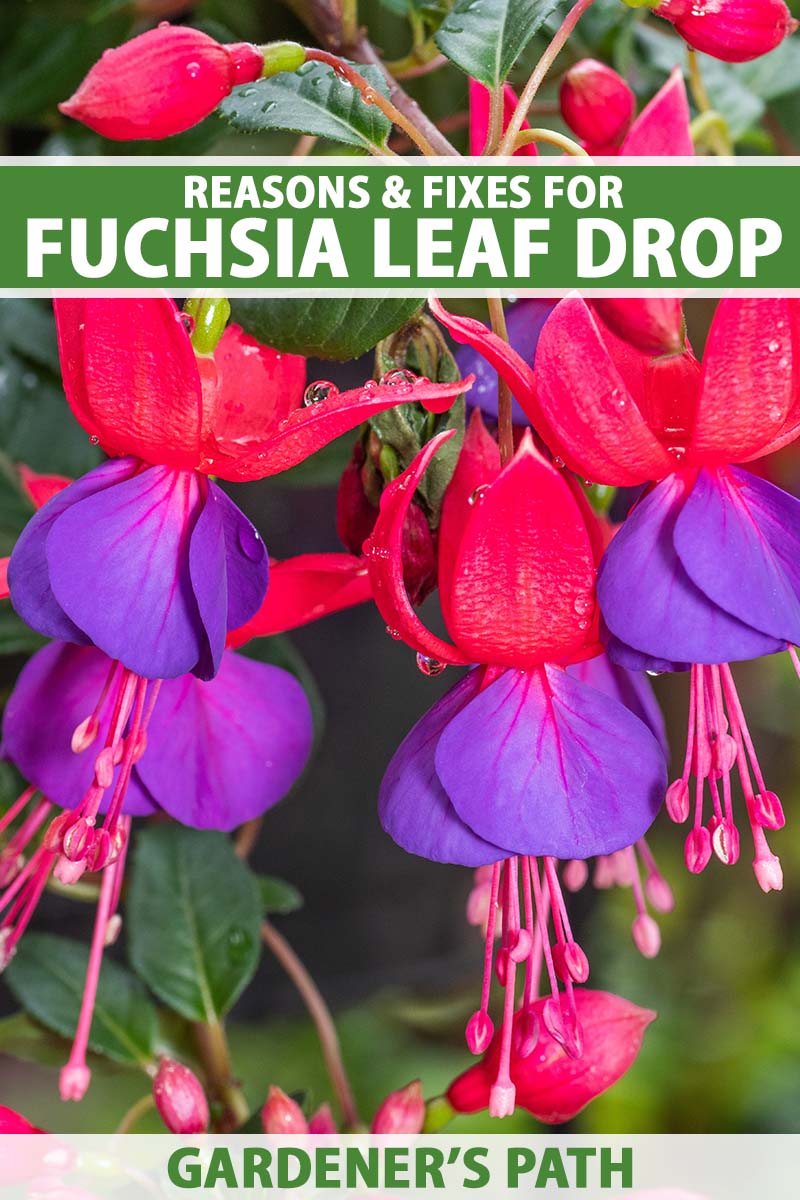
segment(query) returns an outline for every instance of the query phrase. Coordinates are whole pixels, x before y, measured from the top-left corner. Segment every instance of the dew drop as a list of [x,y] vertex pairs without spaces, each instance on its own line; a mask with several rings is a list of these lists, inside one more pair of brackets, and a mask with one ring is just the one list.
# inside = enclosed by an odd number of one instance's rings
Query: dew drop
[[89,440],[92,445],[98,445],[100,440],[98,435],[91,435]]
[[308,407],[324,401],[329,398],[338,394],[338,389],[335,384],[327,380],[320,380],[310,384],[306,389],[304,394],[303,401],[304,406]]
[[553,465],[559,470],[564,469],[565,465],[565,461],[560,457],[556,456],[553,461]]
[[407,388],[412,386],[417,382],[418,378],[413,372],[407,369],[396,368],[387,372],[381,377],[380,382],[381,386],[403,387]]
[[666,672],[659,670],[652,670],[648,669],[646,672],[647,676],[654,678],[660,677]]
[[185,313],[179,313],[178,318],[184,326],[188,334],[191,336],[195,329],[195,319],[191,314]]
[[421,673],[429,677],[435,677],[443,673],[446,668],[446,664],[432,657],[430,657],[418,652],[416,656],[416,660],[417,666]]
[[484,484],[475,489],[468,499],[469,506],[475,506],[481,503],[489,489],[490,485]]
[[386,627],[386,631],[393,640],[400,640],[401,636],[400,631],[387,625]]
[[769,352],[774,353],[778,351],[780,347],[780,343],[778,339],[771,339],[768,344],[768,348]]
[[590,594],[577,595],[573,604],[574,612],[579,616],[586,616],[592,613],[594,609],[594,597]]
[[679,461],[683,459],[686,453],[686,446],[675,445],[667,447],[668,453],[672,454],[675,459]]
[[259,562],[263,559],[265,552],[264,542],[257,531],[250,524],[243,524],[239,526],[237,538],[240,548],[245,556],[252,562]]
[[186,67],[186,71],[191,79],[196,79],[199,77],[201,70],[200,63],[192,61]]
[[234,964],[242,963],[249,956],[253,943],[251,935],[243,928],[237,926],[231,928],[228,934],[227,947],[229,961]]

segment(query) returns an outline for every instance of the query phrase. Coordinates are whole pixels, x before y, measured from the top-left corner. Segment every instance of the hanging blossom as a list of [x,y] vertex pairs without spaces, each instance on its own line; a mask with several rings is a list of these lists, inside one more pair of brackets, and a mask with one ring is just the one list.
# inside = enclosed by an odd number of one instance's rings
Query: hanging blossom
[[[125,670],[96,648],[55,641],[36,653],[23,669],[4,712],[2,754],[28,781],[27,787],[0,820],[0,831],[8,837],[0,853],[0,969],[9,963],[51,876],[71,885],[87,871],[103,873],[81,1011],[72,1052],[60,1080],[62,1099],[81,1099],[91,1081],[86,1052],[104,946],[116,939],[121,920],[117,912],[132,817],[163,813],[187,826],[228,831],[265,812],[288,792],[307,762],[313,736],[310,706],[299,682],[285,670],[226,651],[215,679],[204,682],[190,674],[154,685],[142,679],[115,689]],[[86,753],[94,741],[103,747],[98,753]]]
[[798,23],[783,0],[663,0],[653,11],[671,23],[690,47],[727,62],[747,62],[766,54],[773,50],[797,29]]
[[[558,877],[558,861],[613,853],[642,837],[658,811],[666,776],[663,752],[655,735],[632,711],[563,669],[598,653],[594,563],[602,550],[578,493],[536,450],[527,432],[512,460],[501,470],[497,446],[475,412],[444,503],[439,538],[439,580],[442,611],[454,645],[431,634],[416,615],[403,586],[400,550],[405,514],[423,471],[449,432],[436,436],[383,494],[379,520],[365,548],[376,601],[390,633],[416,650],[420,669],[436,675],[447,665],[477,665],[419,721],[397,751],[381,784],[380,813],[385,830],[407,851],[438,861],[492,868],[482,1001],[466,1030],[472,1053],[483,1053],[493,1036],[488,1009],[494,947],[494,909],[501,910],[502,941],[493,967],[505,992],[501,1047],[489,1108],[498,1117],[514,1110],[512,1051],[527,1058],[536,1047],[540,1031],[535,996],[540,958],[544,960],[551,994],[541,1007],[545,1029],[571,1056],[581,1057],[582,1036],[574,986],[588,978],[588,962],[572,935]],[[514,1018],[517,964],[525,964],[526,982],[520,1013]]]
[[694,807],[694,819],[684,847],[688,869],[702,872],[714,853],[724,864],[739,858],[739,833],[732,801],[732,775],[738,773],[755,850],[754,871],[763,891],[782,887],[781,865],[767,844],[766,831],[781,829],[785,820],[779,799],[766,786],[729,664],[786,649],[800,672],[795,646],[800,638],[799,501],[735,464],[750,461],[789,443],[800,433],[800,395],[797,387],[800,305],[788,300],[723,300],[717,308],[701,366],[690,351],[654,359],[638,355],[603,328],[579,297],[561,302],[542,332],[536,358],[537,391],[528,404],[537,428],[569,467],[600,482],[630,486],[657,480],[638,501],[605,553],[597,583],[608,653],[615,661],[640,670],[691,670],[689,729],[683,775],[668,788],[667,805],[672,820],[685,821]]

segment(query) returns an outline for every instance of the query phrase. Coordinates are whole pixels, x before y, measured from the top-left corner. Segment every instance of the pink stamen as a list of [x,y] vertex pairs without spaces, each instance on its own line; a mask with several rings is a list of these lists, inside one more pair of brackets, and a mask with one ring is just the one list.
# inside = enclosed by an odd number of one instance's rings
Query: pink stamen
[[80,723],[73,732],[72,743],[72,749],[74,753],[81,753],[96,740],[100,729],[100,723],[99,716],[119,666],[118,661],[113,661],[110,666],[100,695],[90,716]]
[[0,833],[3,833],[22,811],[36,794],[37,789],[29,786],[0,818]]
[[86,1062],[86,1056],[96,997],[108,924],[113,911],[112,907],[117,888],[116,877],[120,864],[114,863],[103,874],[79,1018],[70,1057],[60,1074],[60,1092],[62,1100],[81,1100],[89,1086],[91,1074]]

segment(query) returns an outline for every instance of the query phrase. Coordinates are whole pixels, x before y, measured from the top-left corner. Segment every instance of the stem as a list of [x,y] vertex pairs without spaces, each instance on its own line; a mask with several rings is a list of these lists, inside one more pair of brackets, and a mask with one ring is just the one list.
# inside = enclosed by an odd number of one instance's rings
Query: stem
[[436,157],[436,152],[423,133],[389,100],[367,82],[359,72],[343,59],[324,50],[308,49],[306,53],[306,61],[319,61],[331,67],[336,73],[359,91],[365,103],[373,104],[394,124],[405,132],[426,157]]
[[129,1133],[142,1117],[155,1106],[154,1098],[152,1093],[147,1093],[132,1105],[124,1115],[114,1133],[121,1134],[125,1134]]
[[490,111],[486,142],[482,151],[482,156],[492,155],[502,139],[503,133],[504,97],[504,85],[501,83],[490,91]]
[[291,157],[301,157],[310,155],[313,151],[317,143],[318,139],[316,135],[303,135],[298,138],[291,152]]
[[532,128],[527,130],[522,130],[517,137],[514,144],[514,151],[528,144],[541,142],[550,144],[559,148],[569,155],[576,157],[584,157],[591,161],[591,157],[586,150],[575,141],[567,136],[556,131],[543,128]]
[[267,919],[262,922],[262,940],[276,958],[297,989],[315,1026],[330,1080],[339,1103],[346,1128],[357,1129],[361,1123],[342,1057],[340,1043],[333,1019],[325,1001],[311,976],[287,940]]
[[[510,386],[498,375],[498,442],[500,453],[501,465],[505,465],[513,456],[514,451],[513,434],[512,400]],[[502,299],[487,296],[487,302],[493,332],[507,343],[509,341]]]
[[385,64],[386,68],[394,79],[412,79],[424,76],[434,72],[447,64],[448,60],[443,54],[436,53],[430,58],[420,57],[420,53],[412,50],[408,55],[401,59],[390,61]]
[[432,121],[422,110],[415,100],[407,94],[387,68],[368,39],[362,38],[353,51],[353,58],[366,65],[375,65],[380,68],[388,85],[391,101],[395,108],[413,123],[414,127],[424,135],[436,155],[447,156],[458,156],[458,152]]
[[581,17],[592,4],[594,0],[578,0],[570,10],[534,69],[524,88],[499,148],[499,155],[509,155],[521,130],[531,104],[550,68],[567,41]]
[[341,0],[341,33],[342,45],[346,48],[355,45],[358,39],[359,30],[358,19],[358,0]]
[[217,1132],[227,1133],[235,1130],[245,1122],[250,1114],[249,1106],[241,1089],[234,1079],[228,1044],[223,1025],[217,1020],[207,1022],[196,1022],[192,1027],[212,1095],[224,1105],[224,1111]]
[[[702,75],[697,52],[689,46],[687,52],[689,83],[692,97],[701,116],[714,112]],[[713,150],[719,155],[728,156],[733,154],[733,147],[724,117],[716,113],[717,121],[708,123],[702,130]]]
[[258,840],[263,821],[262,817],[257,817],[246,822],[239,828],[234,843],[234,849],[237,856],[245,861],[249,858]]

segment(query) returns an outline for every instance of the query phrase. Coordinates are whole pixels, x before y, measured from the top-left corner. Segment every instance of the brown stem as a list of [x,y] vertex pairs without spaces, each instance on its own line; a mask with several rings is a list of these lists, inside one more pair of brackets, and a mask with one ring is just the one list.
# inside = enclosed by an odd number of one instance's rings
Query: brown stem
[[[498,375],[498,442],[500,453],[501,464],[505,465],[514,455],[513,431],[512,398],[510,386]],[[509,341],[502,299],[494,297],[486,297],[493,332],[507,343]]]
[[448,60],[443,54],[437,54],[428,59],[421,59],[412,52],[404,58],[386,63],[386,68],[394,79],[412,79],[422,77],[437,71],[447,64]]
[[218,1021],[193,1023],[192,1028],[205,1071],[210,1095],[224,1106],[221,1118],[215,1123],[218,1127],[216,1131],[222,1133],[232,1133],[245,1122],[249,1115],[249,1107],[243,1092],[234,1078],[228,1045],[223,1025]]
[[499,148],[499,155],[510,155],[528,112],[531,104],[550,68],[567,41],[581,17],[592,4],[594,0],[578,0],[570,10],[534,69],[524,88]]
[[269,921],[262,922],[262,938],[265,944],[274,955],[298,991],[315,1026],[330,1080],[339,1103],[346,1128],[351,1130],[359,1128],[360,1121],[354,1097],[344,1065],[338,1036],[330,1010],[310,974],[289,943]]
[[250,856],[257,842],[262,826],[263,818],[258,817],[244,823],[237,832],[234,844],[235,853],[241,859],[246,861]]
[[130,1107],[124,1115],[117,1127],[115,1131],[118,1134],[125,1134],[129,1133],[142,1117],[154,1107],[155,1101],[151,1092],[143,1096]]

